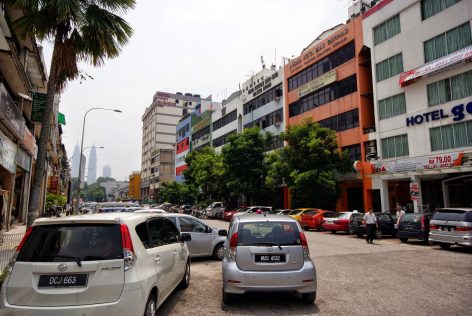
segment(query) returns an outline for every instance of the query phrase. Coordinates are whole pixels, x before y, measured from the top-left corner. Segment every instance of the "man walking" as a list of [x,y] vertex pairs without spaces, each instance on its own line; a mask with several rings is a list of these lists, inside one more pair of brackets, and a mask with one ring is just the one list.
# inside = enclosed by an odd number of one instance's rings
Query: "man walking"
[[368,212],[364,216],[364,223],[366,226],[367,233],[366,242],[372,244],[373,244],[373,238],[374,240],[376,230],[378,227],[376,215],[373,213],[373,209],[371,207]]
[[395,229],[398,229],[399,227],[400,221],[402,217],[405,213],[402,209],[402,208],[401,204],[397,202],[396,205],[396,215],[397,221],[395,225]]

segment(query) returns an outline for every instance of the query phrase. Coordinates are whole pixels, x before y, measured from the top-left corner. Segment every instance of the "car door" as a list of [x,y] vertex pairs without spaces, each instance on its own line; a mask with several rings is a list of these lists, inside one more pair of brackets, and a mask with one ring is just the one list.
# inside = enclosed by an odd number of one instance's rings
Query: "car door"
[[212,233],[212,229],[200,221],[189,216],[179,216],[178,218],[180,230],[181,233],[189,233],[192,237],[191,241],[187,242],[188,247],[191,255],[194,256],[202,256],[211,255],[211,251],[212,239],[215,237]]
[[394,223],[393,218],[386,214],[381,214],[382,215],[379,215],[378,219],[379,229],[383,232],[381,233],[389,235],[393,234],[394,228]]
[[175,257],[175,265],[172,270],[173,274],[173,280],[170,288],[175,288],[181,280],[184,274],[186,266],[186,262],[188,255],[188,249],[185,245],[185,243],[180,241],[180,233],[175,224],[168,219],[165,219],[163,232],[165,237],[164,240],[167,246],[171,248]]

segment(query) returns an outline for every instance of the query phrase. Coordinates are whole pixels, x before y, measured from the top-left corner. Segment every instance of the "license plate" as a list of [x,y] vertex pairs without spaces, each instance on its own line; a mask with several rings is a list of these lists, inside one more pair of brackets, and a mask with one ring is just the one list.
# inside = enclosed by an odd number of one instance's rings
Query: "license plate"
[[274,263],[285,262],[285,255],[256,255],[255,258],[255,262]]
[[405,230],[413,230],[413,227],[411,226],[405,226]]
[[38,283],[38,287],[83,287],[87,285],[88,274],[56,274],[54,275],[40,275],[39,281]]

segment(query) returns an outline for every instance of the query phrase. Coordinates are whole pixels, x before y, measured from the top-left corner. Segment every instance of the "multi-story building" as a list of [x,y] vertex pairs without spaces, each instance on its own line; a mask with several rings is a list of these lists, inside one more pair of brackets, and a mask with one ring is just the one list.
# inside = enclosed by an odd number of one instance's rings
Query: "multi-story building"
[[220,152],[223,146],[227,141],[228,136],[235,133],[239,133],[243,131],[242,118],[242,109],[243,109],[241,96],[242,92],[239,90],[230,95],[227,99],[223,100],[221,109],[215,110],[212,114],[212,145],[218,153]]
[[187,167],[185,161],[186,155],[190,152],[191,130],[191,126],[192,118],[190,113],[185,114],[178,123],[176,129],[176,160],[175,164],[176,168],[175,173],[175,180],[180,182],[183,181],[183,172]]
[[213,110],[209,109],[204,111],[200,114],[194,113],[196,114],[191,115],[191,120],[192,124],[191,131],[191,150],[195,150],[210,146],[212,138],[212,128],[211,124],[212,118],[212,114]]
[[128,195],[130,200],[136,201],[140,201],[141,199],[141,191],[140,187],[141,179],[141,173],[138,171],[133,171],[131,175],[129,177],[129,182]]
[[273,135],[272,143],[268,150],[272,150],[283,147],[283,141],[277,136],[285,130],[284,115],[283,83],[284,79],[284,68],[277,69],[273,64],[270,68],[264,68],[242,84],[242,89],[241,98],[243,105],[243,115],[242,120],[243,128],[249,128],[255,126],[259,126],[263,132],[269,132]]
[[105,165],[103,168],[102,176],[105,178],[111,178],[111,166],[109,165]]
[[187,93],[184,95],[179,92],[175,94],[157,91],[153,98],[153,103],[146,109],[142,118],[143,124],[141,178],[141,190],[142,200],[145,202],[153,200],[154,193],[159,187],[162,182],[174,180],[175,165],[176,127],[180,119],[200,103],[200,96]]
[[87,181],[88,185],[92,184],[96,181],[97,169],[97,156],[96,147],[92,146],[90,151],[89,160],[87,171],[88,171],[87,175]]
[[363,26],[364,44],[371,49],[372,72],[374,87],[375,120],[376,132],[368,136],[378,144],[372,161],[373,177],[373,189],[379,191],[383,210],[393,209],[396,201],[417,212],[427,208],[431,210],[438,207],[463,206],[471,207],[472,203],[472,34],[471,30],[472,4],[470,0],[455,1],[433,0],[383,0],[363,14]]
[[375,125],[372,97],[371,74],[368,49],[364,46],[362,24],[362,17],[353,15],[346,24],[340,24],[324,32],[302,52],[300,56],[291,60],[285,66],[285,81],[284,88],[286,121],[288,125],[294,125],[309,117],[322,126],[330,128],[336,131],[337,139],[340,150],[347,150],[352,161],[359,161],[360,172],[340,175],[341,195],[336,206],[337,211],[365,210],[372,206],[373,201],[379,201],[372,189],[372,182],[369,176],[370,166],[366,160],[367,149],[370,145],[368,134]]

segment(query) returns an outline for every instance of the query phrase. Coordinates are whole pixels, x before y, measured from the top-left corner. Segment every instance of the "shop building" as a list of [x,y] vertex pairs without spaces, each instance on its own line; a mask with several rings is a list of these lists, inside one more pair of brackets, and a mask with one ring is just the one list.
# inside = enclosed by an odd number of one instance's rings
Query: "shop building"
[[192,120],[190,112],[180,119],[177,125],[176,130],[176,156],[175,167],[176,165],[175,174],[175,180],[179,182],[183,182],[183,172],[187,167],[185,160],[186,156],[190,152],[191,130],[191,122]]
[[376,142],[377,146],[372,161],[372,188],[380,192],[382,210],[392,210],[396,202],[415,212],[442,207],[472,207],[472,34],[471,30],[472,2],[467,0],[457,1],[427,0],[385,0],[378,3],[363,14],[363,27],[364,43],[371,49],[371,55],[376,132],[369,134],[369,139]]
[[141,173],[138,171],[133,171],[131,175],[129,177],[129,199],[135,201],[140,201],[141,199],[141,192],[140,188],[141,178]]
[[212,113],[212,145],[215,149],[216,152],[221,152],[222,148],[227,142],[229,136],[233,134],[242,132],[243,127],[242,110],[243,108],[241,95],[241,91],[238,90],[230,95],[229,97],[222,101],[222,105],[221,109],[217,110]]
[[162,182],[174,180],[175,167],[176,128],[179,120],[201,102],[200,96],[189,93],[184,94],[177,92],[176,94],[157,91],[154,96],[152,104],[146,109],[142,117],[143,125],[142,147],[141,174],[141,194],[143,202],[153,201],[154,193],[159,187]]
[[341,195],[335,208],[339,211],[366,210],[371,207],[380,207],[378,194],[372,191],[372,182],[370,176],[370,165],[367,161],[368,155],[375,144],[369,141],[368,135],[375,127],[372,93],[372,86],[369,49],[364,46],[360,8],[351,12],[351,17],[346,24],[340,24],[324,32],[307,47],[302,52],[300,56],[289,61],[285,66],[285,79],[284,90],[286,123],[291,126],[300,123],[308,117],[322,126],[335,130],[340,151],[348,151],[353,163],[357,162],[358,172],[339,175]]

